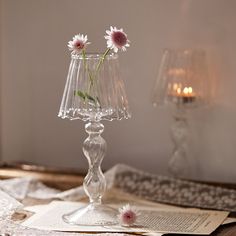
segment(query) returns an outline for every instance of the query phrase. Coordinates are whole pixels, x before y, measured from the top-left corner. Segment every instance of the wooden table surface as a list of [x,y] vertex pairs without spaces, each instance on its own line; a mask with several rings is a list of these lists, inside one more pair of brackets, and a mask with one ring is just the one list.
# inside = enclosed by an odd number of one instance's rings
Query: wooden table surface
[[[28,165],[20,165],[4,165],[0,167],[0,179],[3,179],[17,177],[32,176],[38,179],[47,185],[51,187],[57,188],[63,190],[69,189],[82,184],[83,178],[83,174],[80,172],[64,170],[54,169],[49,169],[44,167],[40,167]],[[236,236],[236,223],[231,223],[233,224],[229,224],[219,227],[216,231],[211,234],[211,236]],[[210,184],[223,187],[236,189],[236,186],[231,184],[214,183],[210,183]],[[177,236],[181,234],[165,234],[170,235]],[[236,217],[235,213],[230,216]],[[203,182],[208,184],[210,182]]]

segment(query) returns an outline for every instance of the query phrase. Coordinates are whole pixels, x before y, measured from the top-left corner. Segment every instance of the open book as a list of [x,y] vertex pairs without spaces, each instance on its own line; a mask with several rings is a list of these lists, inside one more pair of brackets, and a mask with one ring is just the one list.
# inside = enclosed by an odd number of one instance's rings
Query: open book
[[[44,206],[27,207],[26,210],[35,211],[34,215],[22,223],[25,226],[40,229],[73,232],[111,232],[148,233],[160,233],[159,235],[166,233],[193,234],[203,234],[208,235],[216,229],[227,218],[228,212],[218,211],[211,211],[195,209],[187,209],[174,207],[161,204],[146,202],[142,201],[134,203],[141,213],[139,218],[135,227],[123,227],[118,225],[112,226],[83,226],[69,225],[62,220],[62,215],[68,212],[72,211],[85,204],[81,202],[54,201],[49,204]],[[122,205],[116,204],[112,207],[118,208]]]

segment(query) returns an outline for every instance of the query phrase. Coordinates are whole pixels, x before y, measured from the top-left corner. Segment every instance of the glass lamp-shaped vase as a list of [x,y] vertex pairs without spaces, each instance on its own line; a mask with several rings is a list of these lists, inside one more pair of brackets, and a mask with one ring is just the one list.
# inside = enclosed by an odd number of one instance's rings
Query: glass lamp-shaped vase
[[208,71],[206,52],[201,49],[190,49],[176,50],[166,49],[163,54],[155,87],[154,89],[153,104],[155,106],[166,104],[173,104],[173,115],[174,121],[171,130],[172,138],[174,146],[171,158],[170,159],[168,168],[172,175],[178,177],[185,177],[189,175],[189,163],[188,136],[188,124],[187,113],[188,109],[202,106],[209,103],[210,95]]
[[83,151],[89,163],[89,168],[83,184],[85,191],[89,198],[90,203],[86,206],[63,216],[64,221],[71,224],[82,225],[110,225],[117,224],[117,211],[102,203],[102,197],[106,189],[106,181],[101,169],[101,163],[105,155],[107,144],[101,135],[104,129],[101,120],[119,120],[125,118],[130,118],[130,114],[123,81],[121,80],[117,54],[110,54],[105,57],[99,54],[88,54],[85,56],[72,54],[66,83],[58,117],[67,118],[71,120],[80,119],[86,122],[85,129],[88,134],[88,138],[84,142],[83,147]]

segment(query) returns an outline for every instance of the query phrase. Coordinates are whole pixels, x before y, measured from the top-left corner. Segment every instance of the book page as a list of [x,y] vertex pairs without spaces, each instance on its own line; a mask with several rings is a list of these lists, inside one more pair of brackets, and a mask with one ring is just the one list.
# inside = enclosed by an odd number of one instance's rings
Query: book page
[[[62,215],[77,209],[79,207],[84,206],[84,203],[74,202],[53,201],[42,211],[40,211],[22,223],[25,226],[39,229],[74,232],[129,232],[142,233],[146,232],[169,233],[192,234],[203,234],[207,235],[214,231],[226,218],[229,212],[215,211],[209,211],[194,209],[173,209],[144,206],[141,207],[137,206],[141,212],[141,215],[135,227],[122,227],[118,225],[114,226],[78,226],[65,223],[62,219]],[[114,208],[119,208],[121,205],[113,205]]]
[[185,233],[192,234],[209,234],[221,224],[222,220],[220,216],[216,213],[209,211],[190,210],[188,211],[175,211],[165,209],[167,210],[147,211],[148,210],[142,211],[140,222],[149,230],[152,231],[162,232],[177,233],[183,234]]

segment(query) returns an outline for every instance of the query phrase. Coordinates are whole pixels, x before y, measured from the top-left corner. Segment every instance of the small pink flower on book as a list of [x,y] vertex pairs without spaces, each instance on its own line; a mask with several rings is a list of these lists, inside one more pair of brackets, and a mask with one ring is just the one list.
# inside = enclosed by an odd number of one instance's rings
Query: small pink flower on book
[[135,224],[139,215],[140,215],[139,211],[136,208],[136,207],[131,206],[128,204],[120,208],[119,209],[119,216],[118,214],[119,221],[122,226],[131,226]]
[[69,41],[68,43],[68,47],[71,52],[72,50],[72,53],[79,53],[83,50],[85,50],[86,46],[91,43],[86,41],[89,39],[87,39],[87,35],[79,34],[73,37],[72,41]]
[[122,27],[121,29],[117,29],[116,27],[112,27],[111,25],[110,30],[106,30],[107,35],[103,37],[108,40],[107,41],[107,47],[111,49],[113,49],[114,52],[117,53],[119,49],[123,51],[126,51],[126,47],[128,47],[130,46],[130,42],[127,37],[127,34],[123,31]]

